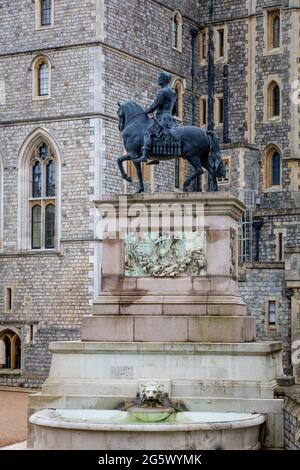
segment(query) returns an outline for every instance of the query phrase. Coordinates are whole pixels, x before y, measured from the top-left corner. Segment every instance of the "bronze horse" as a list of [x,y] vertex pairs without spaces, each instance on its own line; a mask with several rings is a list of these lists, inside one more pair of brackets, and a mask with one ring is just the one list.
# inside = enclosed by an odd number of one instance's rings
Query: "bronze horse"
[[[169,129],[173,136],[181,141],[182,157],[191,164],[195,171],[192,176],[188,177],[184,183],[183,192],[189,192],[191,182],[203,174],[203,168],[207,170],[211,176],[211,191],[218,191],[217,177],[225,177],[224,165],[220,153],[219,140],[215,133],[207,131],[195,126],[187,126]],[[143,145],[145,132],[152,122],[141,106],[132,101],[122,104],[118,103],[119,130],[122,132],[124,144],[127,154],[118,158],[118,164],[122,177],[129,182],[133,181],[126,173],[123,166],[124,161],[132,161],[135,167],[139,183],[138,193],[144,192],[143,173],[142,175],[141,163],[135,162],[142,154]],[[176,158],[176,156],[172,157],[165,156],[159,157],[156,156],[152,159],[161,161],[172,158]]]

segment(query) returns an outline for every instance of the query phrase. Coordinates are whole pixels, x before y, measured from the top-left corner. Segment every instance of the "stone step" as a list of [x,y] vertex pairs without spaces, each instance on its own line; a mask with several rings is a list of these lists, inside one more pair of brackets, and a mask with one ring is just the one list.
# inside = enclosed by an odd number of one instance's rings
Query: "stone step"
[[247,307],[239,295],[214,296],[210,295],[180,295],[179,291],[176,295],[154,295],[142,294],[138,295],[134,294],[130,295],[126,294],[112,295],[103,295],[97,299],[94,303],[92,311],[93,315],[141,315],[176,315],[183,316],[187,315],[196,316],[214,315],[221,316],[236,316],[247,315]]
[[256,321],[254,317],[242,316],[181,316],[177,315],[161,316],[148,316],[144,315],[128,316],[114,316],[106,315],[104,316],[94,316],[84,317],[82,322],[81,333],[82,341],[117,342],[167,342],[171,341],[180,342],[201,342],[224,343],[242,343],[255,341],[256,337]]

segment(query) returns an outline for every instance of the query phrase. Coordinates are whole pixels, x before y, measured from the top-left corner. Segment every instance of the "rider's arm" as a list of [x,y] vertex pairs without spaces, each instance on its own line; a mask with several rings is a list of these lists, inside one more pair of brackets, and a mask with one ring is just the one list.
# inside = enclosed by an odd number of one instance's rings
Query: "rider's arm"
[[164,93],[162,90],[158,95],[154,102],[147,108],[145,112],[148,114],[153,113],[158,107],[164,103]]

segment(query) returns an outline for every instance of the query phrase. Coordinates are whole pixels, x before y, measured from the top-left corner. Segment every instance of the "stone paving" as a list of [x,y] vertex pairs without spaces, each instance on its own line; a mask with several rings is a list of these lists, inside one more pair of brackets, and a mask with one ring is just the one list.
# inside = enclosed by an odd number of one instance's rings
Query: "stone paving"
[[25,441],[27,437],[27,402],[29,393],[24,392],[22,391],[0,390],[0,448],[9,445]]

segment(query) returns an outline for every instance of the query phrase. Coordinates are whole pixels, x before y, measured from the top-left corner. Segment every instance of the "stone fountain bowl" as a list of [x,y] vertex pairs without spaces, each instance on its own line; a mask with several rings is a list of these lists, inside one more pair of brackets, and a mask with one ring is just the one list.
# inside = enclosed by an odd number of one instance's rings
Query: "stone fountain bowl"
[[30,417],[32,427],[32,448],[47,450],[188,450],[213,450],[217,449],[230,450],[256,450],[260,448],[259,438],[261,425],[265,422],[265,417],[259,414],[221,413],[191,412],[180,412],[172,415],[163,421],[147,423],[138,421],[128,412],[111,410],[57,410],[41,410]]

